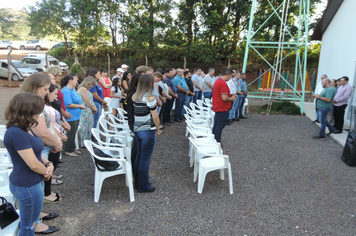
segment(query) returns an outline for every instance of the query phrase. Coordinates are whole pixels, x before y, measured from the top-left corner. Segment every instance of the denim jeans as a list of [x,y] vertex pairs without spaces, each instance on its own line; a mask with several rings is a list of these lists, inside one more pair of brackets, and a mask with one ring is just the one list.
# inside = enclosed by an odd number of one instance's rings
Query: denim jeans
[[223,130],[227,122],[229,114],[229,111],[225,111],[221,112],[215,112],[214,123],[213,129],[212,131],[215,137],[215,139],[216,141],[221,143],[222,130]]
[[97,113],[94,113],[94,128],[97,128],[98,121],[102,113],[102,103],[96,102],[94,102],[95,105],[98,111]]
[[239,97],[238,106],[238,113],[239,117],[243,117],[243,107],[244,105],[245,97],[246,96],[242,95],[237,96]]
[[195,96],[193,97],[193,101],[196,105],[196,101],[201,99],[202,97],[202,92],[200,91],[195,91]]
[[50,146],[45,146],[42,151],[41,153],[47,160],[49,156],[49,154],[51,151],[52,147]]
[[205,98],[211,99],[212,96],[212,92],[203,92],[204,98],[205,101]]
[[229,112],[229,118],[228,116],[229,121],[230,119],[234,119],[238,117],[238,112],[235,111],[237,111],[239,99],[237,98],[232,104],[232,106]]
[[11,192],[18,201],[20,210],[20,221],[21,219],[20,226],[19,235],[23,236],[27,236],[34,235],[34,231],[36,226],[35,223],[40,223],[40,213],[41,213],[44,200],[44,185],[42,180],[41,182],[35,185],[27,187],[23,186],[17,186],[10,183],[9,186]]
[[335,129],[327,120],[328,113],[332,110],[332,107],[328,107],[330,108],[320,109],[318,109],[319,121],[321,126],[320,129],[319,136],[324,137],[325,135],[325,131],[326,127],[328,127],[330,131],[334,131]]
[[156,139],[155,130],[147,130],[135,132],[137,148],[137,152],[136,156],[134,169],[135,187],[140,191],[150,190],[152,188],[149,179],[149,167],[150,161],[155,145]]
[[174,114],[174,120],[178,120],[178,119],[182,118],[182,112],[183,106],[185,99],[186,94],[180,92],[176,92],[178,93],[178,98],[176,100]]
[[[185,98],[184,105],[188,107],[189,109],[190,107],[189,103],[193,101],[193,96],[187,95],[185,95]],[[183,107],[182,111],[182,115],[183,117],[186,113],[185,109]]]

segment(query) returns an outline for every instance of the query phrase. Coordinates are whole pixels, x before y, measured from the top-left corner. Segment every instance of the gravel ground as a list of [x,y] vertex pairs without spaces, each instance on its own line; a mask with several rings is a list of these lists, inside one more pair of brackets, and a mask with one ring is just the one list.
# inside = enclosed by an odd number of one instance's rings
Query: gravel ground
[[278,115],[265,116],[249,113],[246,119],[224,128],[222,140],[225,146],[230,148],[229,156],[232,167],[234,194],[229,194],[227,175],[224,181],[220,180],[217,172],[208,173],[202,194],[197,194],[197,183],[193,183],[193,169],[189,167],[188,148],[188,141],[185,137],[185,123],[178,123],[163,130],[163,134],[158,137],[150,168],[151,183],[158,189],[152,193],[139,193],[135,190],[135,201],[130,204],[128,189],[125,185],[124,176],[115,176],[104,181],[99,203],[93,202],[94,167],[88,152],[82,149],[82,154],[76,158],[63,156],[63,166],[56,171],[63,176],[64,184],[52,188],[63,195],[63,201],[58,203],[46,203],[43,211],[60,213],[59,217],[46,223],[62,228],[59,232],[52,235],[355,235],[355,169],[347,166],[339,159],[343,148],[328,136],[324,141],[312,140],[312,136],[318,133],[318,127],[306,117]]

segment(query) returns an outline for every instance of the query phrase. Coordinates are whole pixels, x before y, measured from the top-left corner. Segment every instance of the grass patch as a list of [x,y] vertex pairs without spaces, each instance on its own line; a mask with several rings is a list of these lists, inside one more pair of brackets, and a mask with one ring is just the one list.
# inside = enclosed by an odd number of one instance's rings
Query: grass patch
[[[296,115],[301,115],[300,112],[300,107],[296,105],[291,102],[285,101],[283,101],[273,102],[270,114],[277,114]],[[268,104],[266,104],[261,106],[257,109],[257,113],[264,112],[268,113],[268,112],[267,108]]]

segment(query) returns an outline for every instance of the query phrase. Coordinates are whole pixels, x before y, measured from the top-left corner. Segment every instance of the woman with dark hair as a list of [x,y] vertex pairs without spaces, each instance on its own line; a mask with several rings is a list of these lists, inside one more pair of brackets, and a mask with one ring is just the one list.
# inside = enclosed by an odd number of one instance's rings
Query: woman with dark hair
[[93,69],[89,72],[89,76],[92,76],[97,80],[97,84],[93,87],[90,90],[93,96],[94,103],[98,111],[97,113],[94,113],[94,127],[97,127],[97,124],[100,116],[101,116],[103,106],[105,109],[108,102],[104,101],[103,92],[103,90],[98,82],[99,82],[100,76],[100,71],[96,70],[97,69]]
[[[64,143],[67,139],[66,135],[62,134],[64,130],[61,125],[60,115],[58,111],[59,110],[57,110],[51,106],[51,104],[57,97],[58,91],[59,91],[57,86],[53,84],[51,84],[49,88],[49,92],[46,96],[44,100],[45,100],[45,108],[46,108],[49,115],[50,115],[51,121],[52,126],[55,133]],[[51,184],[57,185],[63,183],[63,181],[56,179],[53,178],[48,181],[45,181],[45,196],[47,196],[51,194]],[[55,153],[51,152],[50,151],[48,158],[49,161],[53,162],[54,168],[55,171],[59,162],[60,152]]]
[[131,73],[130,73],[126,71],[126,72],[123,73],[122,80],[122,85],[124,89],[125,94],[129,88],[130,81],[132,76],[131,77]]
[[134,172],[135,186],[139,192],[151,192],[155,191],[155,187],[152,187],[149,178],[149,167],[150,161],[155,145],[156,137],[159,133],[159,117],[157,111],[157,102],[154,94],[154,78],[152,74],[145,74],[141,76],[136,92],[132,97],[134,109],[134,129],[137,145],[137,152],[135,162]]
[[64,154],[69,156],[74,157],[78,156],[79,150],[75,150],[75,136],[79,125],[79,121],[81,113],[81,109],[85,109],[85,106],[81,104],[81,99],[78,95],[74,88],[76,87],[78,78],[74,77],[71,75],[67,75],[61,80],[61,84],[64,101],[67,111],[71,114],[71,118],[66,120],[71,125],[71,130],[67,134],[67,141],[63,143],[63,148]]
[[101,72],[101,75],[99,79],[99,83],[103,90],[103,98],[107,97],[111,97],[110,95],[112,84],[111,80],[107,77],[107,73],[108,74],[106,69],[103,69],[99,72]]
[[[48,160],[50,152],[57,153],[62,149],[62,141],[60,137],[55,133],[51,122],[51,118],[48,111],[48,107],[43,104],[44,108],[37,121],[38,125],[32,128],[35,133],[40,137],[45,144],[42,153]],[[51,82],[49,78],[43,74],[39,73],[31,75],[25,80],[20,89],[23,92],[29,92],[36,95],[40,96],[44,100],[46,96],[49,92],[49,88],[51,84]],[[45,202],[56,202],[61,200],[60,194],[51,192],[49,195],[45,194]]]
[[39,136],[30,128],[38,126],[38,119],[43,110],[43,98],[34,94],[28,93],[19,93],[12,98],[5,112],[5,117],[8,122],[6,126],[7,130],[4,137],[4,144],[10,155],[13,165],[13,169],[10,175],[10,182],[9,187],[11,192],[18,201],[20,210],[20,226],[19,235],[34,235],[36,226],[41,224],[43,229],[42,233],[50,233],[60,230],[56,227],[50,227],[41,223],[40,216],[44,201],[43,180],[49,180],[52,176],[54,167],[52,162],[48,161],[41,153],[43,148],[43,142]]
[[111,95],[112,99],[110,103],[110,107],[112,108],[112,114],[117,117],[118,111],[117,109],[120,108],[120,103],[121,99],[125,99],[125,97],[123,94],[123,90],[121,86],[122,85],[121,80],[120,78],[116,77],[113,80],[113,85],[111,89]]

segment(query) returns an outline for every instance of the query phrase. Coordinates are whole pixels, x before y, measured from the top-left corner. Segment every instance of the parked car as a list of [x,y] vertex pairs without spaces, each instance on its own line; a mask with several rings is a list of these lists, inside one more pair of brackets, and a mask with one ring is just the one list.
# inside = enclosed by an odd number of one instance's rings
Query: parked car
[[[68,71],[69,69],[68,65],[66,63],[62,62],[61,62],[57,59],[52,56],[48,55],[47,57],[49,61],[50,59],[52,60],[54,59],[58,61],[58,64],[61,68],[63,72]],[[45,56],[45,54],[34,54],[28,53],[30,54],[26,54],[26,56],[24,58],[45,58]],[[44,60],[45,63],[45,60],[45,59]],[[50,64],[49,62],[48,64]],[[44,64],[46,63],[43,64],[46,65]]]
[[24,44],[20,45],[20,50],[30,49],[34,49],[38,51],[40,51],[44,49],[48,50],[50,48],[49,43],[43,40],[30,40],[25,43],[27,44]]
[[6,49],[10,50],[11,48],[14,49],[19,49],[19,47],[18,43],[17,43],[10,41],[0,41],[0,49]]
[[[26,78],[32,74],[37,73],[38,71],[25,65],[25,64],[19,61],[12,60],[12,62],[15,66],[20,72],[24,78]],[[0,60],[0,76],[3,77],[8,78],[8,61],[6,60]],[[13,81],[17,81],[22,80],[21,76],[18,73],[11,65],[11,77]]]
[[[59,43],[58,43],[52,46],[52,49],[59,48],[65,48],[65,42],[61,42]],[[68,46],[68,48],[71,48],[75,46],[75,43],[73,42],[67,42]]]

